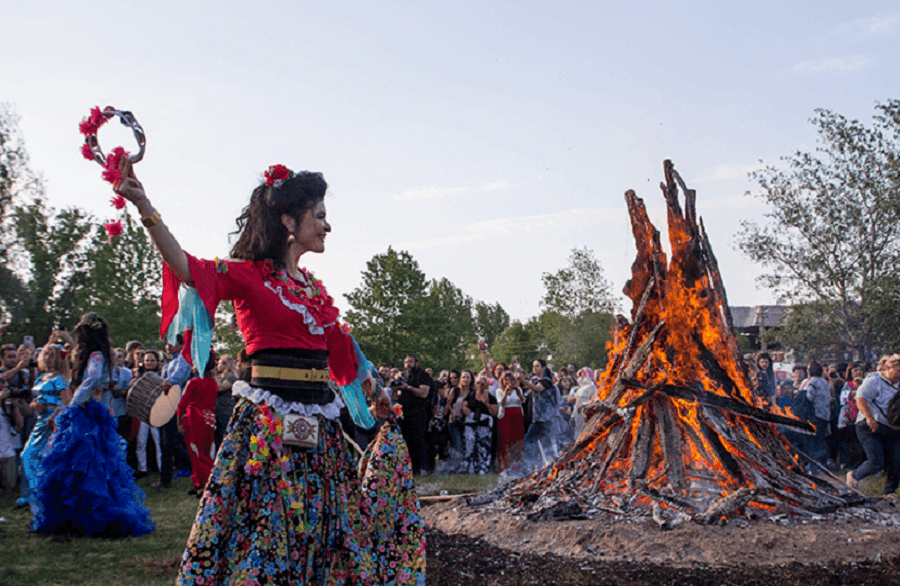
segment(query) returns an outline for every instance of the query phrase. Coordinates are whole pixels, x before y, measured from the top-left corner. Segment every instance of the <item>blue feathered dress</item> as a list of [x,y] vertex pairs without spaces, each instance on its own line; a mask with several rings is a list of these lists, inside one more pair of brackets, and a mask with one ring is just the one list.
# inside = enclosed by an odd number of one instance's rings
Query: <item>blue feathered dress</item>
[[108,376],[106,362],[98,351],[91,355],[85,376],[69,407],[64,407],[56,419],[56,430],[52,436],[39,471],[37,484],[33,489],[33,501],[36,509],[31,529],[43,533],[64,533],[111,537],[146,534],[154,529],[149,510],[144,507],[145,494],[134,482],[131,468],[127,465],[116,423],[105,406],[90,398],[92,391],[103,387]]

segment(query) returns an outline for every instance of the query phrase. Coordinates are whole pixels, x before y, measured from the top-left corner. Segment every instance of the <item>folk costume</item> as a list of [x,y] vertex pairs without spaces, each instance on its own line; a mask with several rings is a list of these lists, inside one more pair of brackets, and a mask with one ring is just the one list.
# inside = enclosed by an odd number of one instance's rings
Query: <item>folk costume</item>
[[185,429],[185,440],[191,462],[192,482],[195,488],[202,489],[206,483],[213,465],[211,450],[215,436],[216,414],[215,410],[218,391],[218,384],[215,378],[192,378],[186,386],[177,410],[177,416]]
[[109,370],[106,360],[99,351],[90,355],[87,367],[70,405],[62,408],[55,420],[56,428],[37,474],[37,482],[32,487],[35,512],[31,528],[42,533],[61,532],[108,536],[142,535],[155,529],[148,510],[143,506],[145,495],[135,484],[117,428],[117,424],[106,407],[90,396],[109,384]]
[[[68,383],[61,375],[49,376],[42,374],[35,384],[32,390],[34,398],[43,405],[44,409],[37,414],[35,425],[23,450],[22,455],[23,470],[29,486],[32,487],[37,485],[39,471],[54,428],[53,418],[62,402],[61,392],[68,388]],[[36,508],[32,502],[31,506],[33,514]]]
[[[357,425],[370,428],[375,421],[365,408],[360,381],[367,376],[367,361],[338,317],[338,312],[322,284],[304,269],[298,282],[268,261],[205,261],[186,255],[194,288],[178,290],[178,279],[168,268],[164,268],[163,329],[168,334],[192,328],[190,351],[197,369],[203,372],[211,317],[221,300],[234,300],[236,318],[253,365],[251,383],[235,383],[234,392],[239,398],[198,508],[176,584],[425,584],[424,530],[413,485],[409,456],[394,419],[383,426],[358,467],[353,450],[343,436],[338,418],[345,401]],[[329,387],[328,379],[342,387],[340,396]]]

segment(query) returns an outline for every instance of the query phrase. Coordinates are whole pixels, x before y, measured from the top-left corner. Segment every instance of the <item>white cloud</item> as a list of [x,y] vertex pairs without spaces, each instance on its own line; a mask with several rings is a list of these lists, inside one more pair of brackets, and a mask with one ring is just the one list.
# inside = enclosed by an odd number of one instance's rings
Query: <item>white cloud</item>
[[712,172],[693,180],[694,183],[698,183],[728,179],[737,179],[746,178],[749,173],[765,168],[762,163],[747,164],[731,163],[718,164]]
[[794,66],[793,73],[797,74],[824,73],[848,73],[868,67],[872,65],[872,61],[864,55],[855,55],[855,56],[818,60],[808,61],[800,63]]
[[424,249],[483,240],[493,236],[508,236],[531,232],[545,228],[555,229],[564,228],[570,229],[597,226],[604,224],[628,222],[627,208],[616,208],[575,209],[547,214],[514,218],[500,218],[473,223],[463,226],[459,234],[426,240],[396,243],[395,247],[408,250]]
[[500,180],[501,181],[496,181],[488,184],[480,188],[479,191],[492,191],[509,188],[510,186],[506,181]]
[[401,195],[394,196],[398,200],[417,200],[434,199],[464,194],[474,192],[481,192],[494,191],[509,188],[510,184],[503,180],[499,180],[487,184],[479,188],[459,187],[430,187],[408,190],[404,191]]
[[866,30],[868,34],[873,36],[878,35],[889,34],[895,31],[900,23],[900,16],[894,15],[881,17],[873,17],[866,20]]
[[468,188],[450,188],[428,187],[424,188],[404,191],[401,195],[395,196],[395,199],[404,200],[417,200],[441,198],[450,195],[456,195],[468,191]]

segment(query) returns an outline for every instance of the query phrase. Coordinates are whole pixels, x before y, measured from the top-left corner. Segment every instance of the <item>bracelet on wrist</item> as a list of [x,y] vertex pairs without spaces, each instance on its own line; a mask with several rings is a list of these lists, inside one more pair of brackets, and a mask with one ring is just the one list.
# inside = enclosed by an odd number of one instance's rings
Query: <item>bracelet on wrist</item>
[[142,217],[141,220],[142,224],[147,228],[149,228],[157,224],[161,220],[161,216],[158,212],[154,211],[151,215],[146,217]]

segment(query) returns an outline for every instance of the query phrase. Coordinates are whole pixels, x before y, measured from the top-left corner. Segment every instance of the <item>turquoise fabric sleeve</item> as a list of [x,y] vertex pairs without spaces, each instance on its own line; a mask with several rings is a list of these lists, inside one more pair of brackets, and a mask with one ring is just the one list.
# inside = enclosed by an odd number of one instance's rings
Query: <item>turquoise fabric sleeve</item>
[[360,384],[368,378],[370,363],[364,355],[355,339],[353,339],[351,335],[358,364],[357,378],[349,384],[340,387],[343,400],[355,424],[360,427],[367,429],[372,428],[376,423],[374,418],[368,409],[364,392]]
[[207,365],[212,340],[213,320],[197,292],[194,288],[182,285],[179,289],[179,305],[178,310],[167,331],[166,340],[169,344],[176,344],[176,338],[179,333],[192,331],[191,342],[191,359],[198,372],[203,373]]

